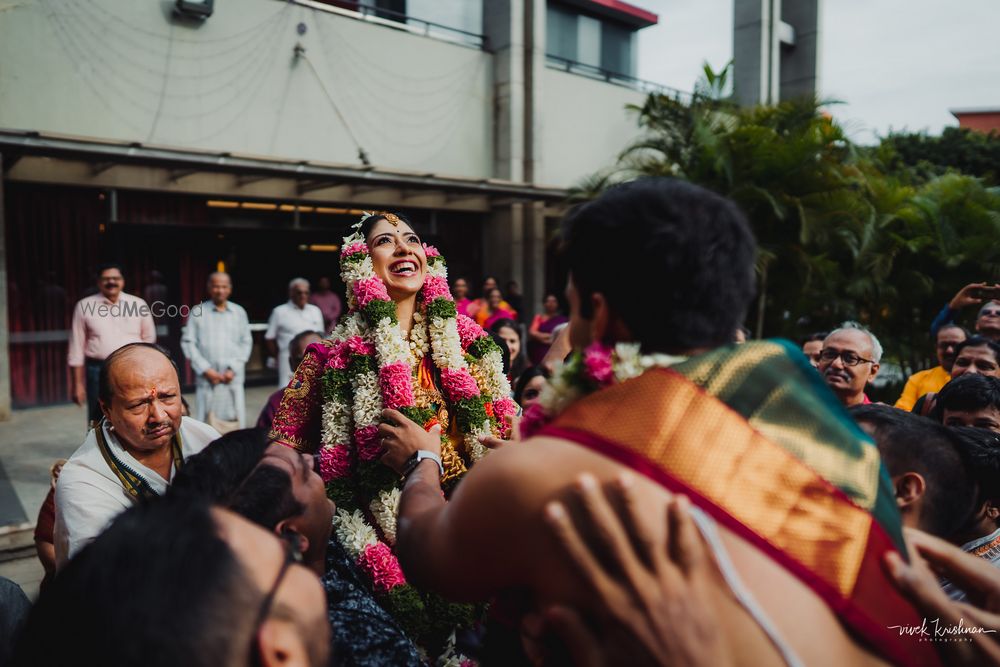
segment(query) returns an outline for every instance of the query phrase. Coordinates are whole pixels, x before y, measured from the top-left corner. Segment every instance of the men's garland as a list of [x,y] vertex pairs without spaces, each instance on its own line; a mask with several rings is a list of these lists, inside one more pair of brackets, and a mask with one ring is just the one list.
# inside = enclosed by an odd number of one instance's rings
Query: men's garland
[[[460,664],[465,660],[453,650],[453,631],[476,620],[473,606],[447,603],[436,595],[419,592],[406,581],[393,550],[402,479],[379,461],[381,450],[377,429],[383,407],[394,408],[427,430],[440,424],[445,489],[450,491],[473,463],[488,452],[478,439],[482,435],[509,437],[509,427],[505,418],[516,414],[498,345],[468,317],[458,315],[448,286],[445,260],[435,248],[424,245],[429,270],[420,294],[409,341],[404,338],[399,326],[395,305],[374,269],[365,239],[357,232],[345,239],[341,257],[341,275],[348,288],[349,313],[331,335],[332,348],[322,377],[323,391],[320,468],[329,495],[338,506],[334,520],[336,536],[370,580],[380,602],[418,642],[439,655],[441,663]],[[450,414],[456,418],[464,452],[457,450],[448,437]],[[419,378],[433,377],[436,368],[443,394],[425,388]]]
[[662,354],[641,355],[639,343],[617,343],[613,349],[599,342],[594,342],[581,353],[577,352],[555,372],[552,379],[544,388],[538,402],[526,411],[520,425],[522,439],[537,433],[577,400],[600,389],[638,376],[650,368],[664,368],[684,361],[687,357]]

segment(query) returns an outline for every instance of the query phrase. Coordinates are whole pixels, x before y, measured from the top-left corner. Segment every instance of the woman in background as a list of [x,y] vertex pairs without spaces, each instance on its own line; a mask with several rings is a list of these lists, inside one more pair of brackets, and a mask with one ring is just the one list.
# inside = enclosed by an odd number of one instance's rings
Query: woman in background
[[553,341],[553,330],[561,324],[568,322],[568,318],[560,312],[558,299],[554,293],[546,294],[543,304],[544,312],[535,316],[529,328],[528,356],[532,365],[536,365],[540,363],[548,351]]

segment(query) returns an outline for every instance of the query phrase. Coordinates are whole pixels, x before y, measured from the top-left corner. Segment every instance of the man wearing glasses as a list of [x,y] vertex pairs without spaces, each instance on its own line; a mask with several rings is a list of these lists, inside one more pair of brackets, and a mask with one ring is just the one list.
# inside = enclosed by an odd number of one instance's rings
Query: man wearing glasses
[[871,403],[865,392],[866,386],[876,378],[883,350],[877,338],[869,330],[854,322],[845,322],[842,326],[829,334],[825,340],[820,356],[818,369],[830,387],[846,407],[863,404]]

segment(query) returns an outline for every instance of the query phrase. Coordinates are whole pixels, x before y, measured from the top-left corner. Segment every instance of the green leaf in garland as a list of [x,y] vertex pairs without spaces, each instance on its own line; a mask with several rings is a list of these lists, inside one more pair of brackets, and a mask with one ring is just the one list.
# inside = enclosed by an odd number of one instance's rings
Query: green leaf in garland
[[473,341],[468,347],[468,353],[479,359],[480,359],[487,355],[490,352],[495,350],[499,352],[500,348],[490,336],[483,336]]
[[426,607],[417,590],[409,584],[404,584],[393,588],[381,598],[382,605],[403,628],[406,633],[412,638],[418,638],[426,634],[430,628]]
[[399,475],[388,467],[378,461],[360,461],[354,475],[354,482],[361,499],[368,500],[375,497],[378,493],[392,489],[398,484],[400,479]]
[[368,325],[373,328],[384,318],[389,318],[390,322],[395,325],[398,321],[394,302],[378,299],[374,299],[367,304],[363,310]]
[[474,427],[481,425],[487,420],[487,416],[482,396],[476,396],[470,398],[462,399],[455,404],[455,410],[458,420],[460,428],[463,432],[469,432]]
[[373,355],[352,354],[347,371],[347,376],[352,379],[361,374],[372,373],[377,373],[378,369],[377,364]]
[[477,605],[454,603],[450,602],[435,593],[431,592],[423,595],[424,604],[432,626],[431,635],[439,635],[443,633],[445,638],[457,627],[468,627],[477,619]]
[[340,401],[346,404],[350,404],[352,396],[350,377],[346,370],[338,369],[328,369],[324,374],[322,379],[324,403],[336,400]]
[[341,256],[341,264],[360,264],[367,257],[367,253],[363,252],[356,252],[346,256]]
[[422,427],[428,421],[435,416],[435,412],[428,408],[420,408],[413,406],[404,406],[399,409],[399,411],[412,421]]
[[352,512],[360,508],[356,502],[353,490],[353,485],[348,478],[330,480],[326,486],[326,492],[329,499],[333,501],[338,509],[343,509],[348,512]]
[[457,317],[457,310],[454,302],[442,297],[439,297],[430,302],[427,306],[427,317],[432,318],[445,319]]

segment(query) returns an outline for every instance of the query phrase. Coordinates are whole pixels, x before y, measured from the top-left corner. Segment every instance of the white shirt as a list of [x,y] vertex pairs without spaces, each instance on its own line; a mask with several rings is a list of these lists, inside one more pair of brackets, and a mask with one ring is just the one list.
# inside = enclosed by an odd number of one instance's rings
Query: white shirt
[[289,365],[288,354],[290,341],[297,335],[304,331],[315,331],[323,333],[324,329],[324,323],[322,313],[317,306],[307,303],[301,310],[291,300],[273,309],[270,317],[265,339],[276,340],[278,349],[277,367],[279,376],[278,381],[278,387],[286,387],[293,372]]
[[[55,495],[56,515],[54,533],[57,566],[61,567],[75,554],[104,530],[117,515],[131,507],[134,501],[104,458],[98,446],[96,432],[91,429],[83,443],[68,460],[59,476]],[[182,416],[180,431],[182,455],[186,458],[198,453],[220,435],[212,426]],[[121,445],[113,432],[109,432],[105,424],[103,433],[110,449],[119,460],[147,480],[152,488],[159,494],[164,493],[176,468],[171,464],[170,480],[166,480],[153,470],[135,460]]]

